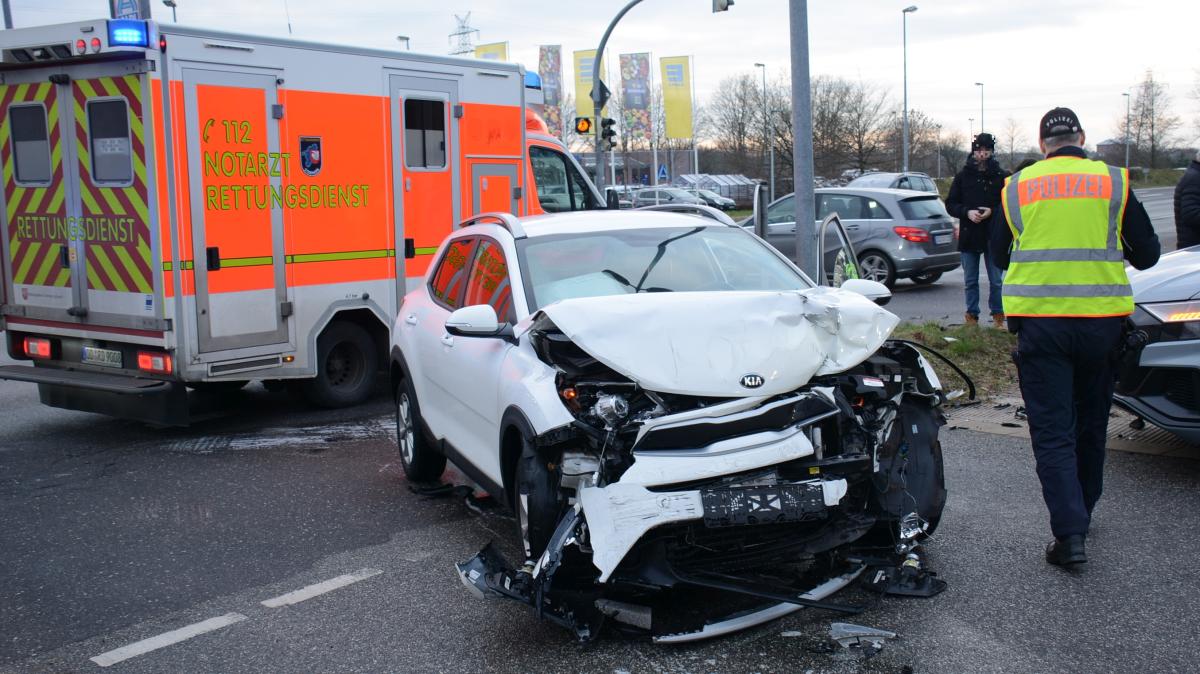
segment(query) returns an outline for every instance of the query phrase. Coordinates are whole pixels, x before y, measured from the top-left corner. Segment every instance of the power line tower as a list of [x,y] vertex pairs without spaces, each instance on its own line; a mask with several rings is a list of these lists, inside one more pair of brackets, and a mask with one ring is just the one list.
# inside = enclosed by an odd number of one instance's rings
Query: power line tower
[[454,15],[457,23],[457,30],[449,35],[449,41],[452,46],[450,53],[451,55],[474,54],[475,47],[473,43],[473,38],[478,38],[479,30],[475,29],[470,26],[470,19],[471,11],[464,16]]

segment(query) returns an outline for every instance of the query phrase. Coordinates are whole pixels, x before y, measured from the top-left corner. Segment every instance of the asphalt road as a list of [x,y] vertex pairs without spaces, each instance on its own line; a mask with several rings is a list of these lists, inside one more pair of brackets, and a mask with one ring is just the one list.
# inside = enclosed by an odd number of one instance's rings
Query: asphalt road
[[[950,500],[929,557],[951,589],[933,600],[881,599],[854,589],[839,598],[870,606],[848,621],[896,631],[901,637],[869,661],[859,652],[816,653],[837,615],[810,610],[735,636],[690,646],[668,647],[613,637],[583,649],[562,629],[539,621],[520,605],[473,599],[454,576],[453,567],[493,539],[511,546],[513,521],[497,512],[475,513],[459,497],[425,498],[410,491],[397,465],[387,395],[353,411],[319,412],[253,385],[232,403],[236,413],[184,430],[170,430],[41,407],[31,386],[0,381],[0,466],[0,672],[100,672],[92,657],[201,623],[217,629],[114,664],[107,669],[120,672],[471,671],[796,671],[877,672],[1072,671],[1193,671],[1195,606],[1200,602],[1195,542],[1200,535],[1200,462],[1117,453],[1110,456],[1107,489],[1089,545],[1092,561],[1082,573],[1064,573],[1041,560],[1048,529],[1026,441],[944,428]],[[293,604],[268,608],[263,601],[347,575],[357,581]]]
[[[962,323],[965,306],[963,290],[963,274],[961,268],[943,275],[937,283],[927,286],[917,285],[907,280],[898,281],[893,290],[893,299],[886,308],[906,320],[922,322]],[[1163,252],[1174,250],[1177,238],[1174,227],[1173,200],[1173,187],[1135,190],[1135,194],[1144,205],[1159,237]],[[986,304],[987,280],[985,271],[980,272],[982,314],[989,312]]]

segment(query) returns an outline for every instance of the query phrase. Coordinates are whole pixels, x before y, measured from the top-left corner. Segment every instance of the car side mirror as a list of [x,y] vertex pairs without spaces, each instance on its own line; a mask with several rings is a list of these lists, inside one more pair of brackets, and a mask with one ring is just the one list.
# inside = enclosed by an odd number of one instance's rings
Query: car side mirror
[[513,334],[512,326],[507,323],[500,323],[493,307],[487,304],[482,304],[464,307],[452,312],[445,322],[445,330],[450,335],[466,337],[496,337],[511,338]]
[[865,297],[880,306],[883,306],[889,303],[892,297],[891,291],[883,284],[876,281],[865,279],[847,279],[841,284],[841,289],[857,293]]

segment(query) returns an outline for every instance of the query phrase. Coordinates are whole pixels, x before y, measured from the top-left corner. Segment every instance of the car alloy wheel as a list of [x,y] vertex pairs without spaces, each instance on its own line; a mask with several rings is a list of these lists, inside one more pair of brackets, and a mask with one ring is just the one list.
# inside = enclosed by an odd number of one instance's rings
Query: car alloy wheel
[[871,252],[861,255],[860,260],[860,274],[862,278],[878,282],[890,288],[894,283],[894,273],[890,261],[880,253]]
[[412,407],[406,391],[401,391],[397,399],[397,440],[403,460],[409,465],[413,464],[415,439],[412,419]]

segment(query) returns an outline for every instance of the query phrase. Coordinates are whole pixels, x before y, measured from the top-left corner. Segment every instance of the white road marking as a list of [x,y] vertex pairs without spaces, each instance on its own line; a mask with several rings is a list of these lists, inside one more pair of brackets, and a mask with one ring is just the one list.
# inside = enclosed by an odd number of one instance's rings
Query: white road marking
[[184,641],[199,635],[217,630],[247,619],[245,615],[237,613],[229,613],[225,615],[213,618],[136,642],[91,658],[99,666],[106,667],[137,656]]
[[368,568],[364,568],[352,573],[340,576],[293,591],[261,602],[266,607],[275,608],[298,603],[317,596],[381,574],[383,570]]

